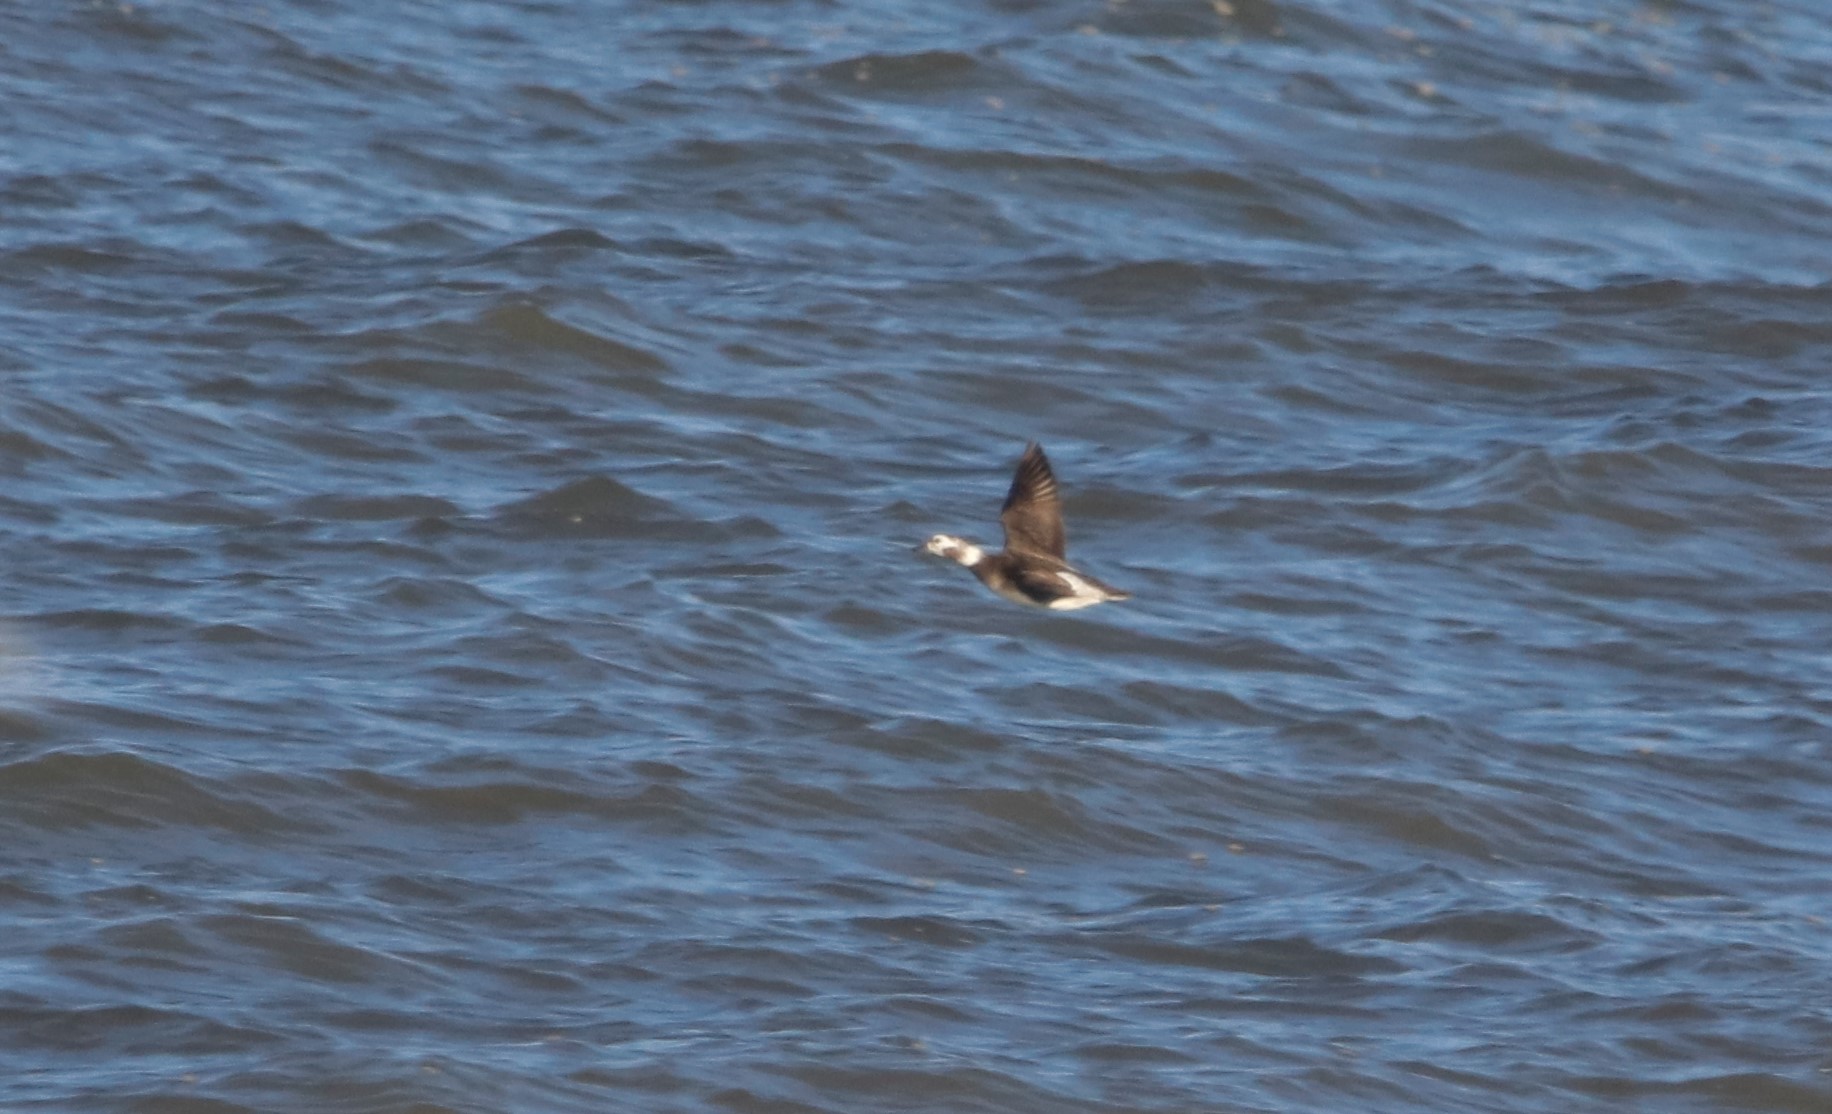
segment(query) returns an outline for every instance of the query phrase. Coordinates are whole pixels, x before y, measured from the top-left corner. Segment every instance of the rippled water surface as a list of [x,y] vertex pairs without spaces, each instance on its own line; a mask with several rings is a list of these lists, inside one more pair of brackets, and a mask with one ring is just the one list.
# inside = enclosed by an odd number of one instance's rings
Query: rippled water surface
[[[1832,1110],[1832,22],[1809,0],[1134,0],[976,3],[170,2],[7,5],[0,44],[0,1106],[68,1111],[1395,1112]],[[1066,616],[1014,607],[912,545],[939,530],[991,541],[1010,468],[1027,438],[1046,443],[1066,490],[1073,558],[1136,598]]]

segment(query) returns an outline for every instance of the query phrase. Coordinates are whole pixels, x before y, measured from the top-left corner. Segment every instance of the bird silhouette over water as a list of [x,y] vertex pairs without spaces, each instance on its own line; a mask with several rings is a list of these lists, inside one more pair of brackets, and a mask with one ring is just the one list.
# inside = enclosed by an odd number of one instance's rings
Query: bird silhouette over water
[[1071,567],[1065,559],[1066,537],[1057,482],[1041,445],[1030,441],[1020,459],[999,517],[1004,531],[1004,551],[990,555],[973,542],[948,534],[935,534],[918,550],[957,561],[971,570],[993,592],[1014,602],[1056,610],[1073,610],[1108,601],[1129,599],[1130,593],[1111,587]]

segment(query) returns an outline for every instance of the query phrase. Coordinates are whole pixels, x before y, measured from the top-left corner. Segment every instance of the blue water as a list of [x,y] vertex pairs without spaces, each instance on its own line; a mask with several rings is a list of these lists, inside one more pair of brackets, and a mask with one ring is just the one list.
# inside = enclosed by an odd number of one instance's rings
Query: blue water
[[[1824,634],[1832,620],[1832,194],[1832,30],[1815,4],[1279,0],[962,4],[217,3],[17,5],[0,13],[0,1081],[9,1111],[1365,1112],[1800,1112],[1832,1110],[1832,702]],[[993,543],[1009,471],[1028,438],[1046,444],[1066,494],[1071,558],[1135,598],[1064,616],[1016,608],[913,546],[937,531]]]

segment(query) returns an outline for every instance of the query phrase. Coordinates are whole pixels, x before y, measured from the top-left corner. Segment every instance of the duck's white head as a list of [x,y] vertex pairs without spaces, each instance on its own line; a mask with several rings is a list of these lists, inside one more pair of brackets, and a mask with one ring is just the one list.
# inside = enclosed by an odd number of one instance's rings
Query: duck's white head
[[951,559],[965,566],[971,567],[978,564],[985,554],[979,547],[961,538],[944,534],[935,534],[921,547],[926,552]]

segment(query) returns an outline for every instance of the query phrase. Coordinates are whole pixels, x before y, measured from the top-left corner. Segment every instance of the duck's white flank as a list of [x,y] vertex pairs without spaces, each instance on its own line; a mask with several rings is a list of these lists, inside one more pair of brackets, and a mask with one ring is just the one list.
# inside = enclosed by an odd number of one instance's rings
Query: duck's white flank
[[1055,610],[1074,610],[1110,599],[1109,594],[1097,588],[1073,573],[1065,571],[1057,571],[1056,576],[1069,587],[1071,594],[1052,601],[1046,606]]

